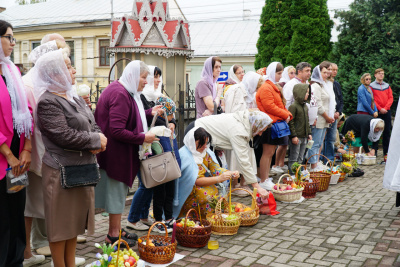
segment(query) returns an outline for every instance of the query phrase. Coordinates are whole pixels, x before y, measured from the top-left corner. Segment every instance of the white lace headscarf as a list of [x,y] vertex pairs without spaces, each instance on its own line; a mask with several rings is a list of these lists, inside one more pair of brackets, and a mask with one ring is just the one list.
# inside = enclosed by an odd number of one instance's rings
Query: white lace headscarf
[[28,102],[24,86],[19,69],[15,65],[10,59],[10,57],[6,57],[3,50],[1,42],[0,43],[0,63],[2,72],[6,80],[6,86],[10,96],[11,101],[13,122],[13,127],[17,132],[19,136],[23,133],[25,134],[25,137],[30,138],[32,131],[33,120],[29,109]]
[[74,98],[78,98],[76,92],[73,88],[72,83],[72,79],[65,62],[65,59],[63,53],[68,53],[64,50],[60,49],[58,50],[49,52],[41,56],[37,61],[35,67],[33,71],[32,78],[34,86],[34,94],[36,99],[40,99],[40,98],[45,91],[50,91],[48,92],[55,93],[66,94],[68,100],[75,103]]
[[215,80],[213,76],[212,58],[214,57],[210,57],[205,60],[204,65],[201,76],[213,89],[212,88],[212,93],[213,99],[215,99],[217,91],[216,84],[218,77]]
[[288,74],[289,69],[294,68],[293,66],[288,66],[284,68],[281,79],[280,78],[279,82],[283,82],[286,83],[290,81],[291,80],[289,76],[289,72]]
[[31,52],[28,57],[29,61],[35,64],[40,57],[45,54],[52,51],[58,50],[58,48],[57,44],[55,40],[48,42],[37,47],[33,50]]
[[257,90],[257,86],[259,81],[262,76],[259,74],[252,71],[250,71],[245,74],[241,83],[244,87],[247,93],[246,102],[248,107],[254,102],[256,90]]
[[195,127],[190,130],[185,136],[183,141],[185,146],[187,147],[192,154],[196,164],[200,164],[202,163],[205,156],[209,147],[209,145],[207,145],[207,147],[201,154],[198,150],[197,152],[195,137],[194,136],[195,131],[201,127]]
[[333,89],[334,88],[330,88],[326,82],[323,79],[321,74],[319,65],[313,69],[313,71],[311,77],[311,81],[313,81],[317,82],[321,84],[323,89],[328,93],[330,99],[329,105],[328,116],[332,118],[334,117],[336,103],[335,96]]
[[[142,93],[146,98],[149,101],[155,102],[158,98],[158,97],[162,96],[162,82],[159,83],[158,87],[156,88],[154,88],[154,76],[155,66],[148,65],[150,71],[147,77],[147,83],[144,88]],[[162,76],[160,76],[161,81],[162,81]]]
[[273,120],[265,113],[260,111],[251,111],[249,114],[249,119],[252,130],[252,133],[253,137],[260,133],[263,130],[269,125],[271,124]]
[[231,66],[231,67],[228,73],[228,78],[232,79],[234,81],[238,84],[241,82],[237,76],[236,75],[234,71],[234,66],[236,65]]
[[383,120],[381,119],[372,119],[370,122],[370,130],[368,134],[368,139],[372,142],[376,142],[380,139],[381,133],[382,135],[383,130],[381,130],[377,132],[375,132],[376,125],[381,121],[383,122]]
[[277,82],[276,80],[275,82],[275,75],[277,66],[279,62],[273,62],[269,64],[266,70],[267,81],[268,80],[269,80],[274,84],[278,83]]
[[[139,84],[140,78],[140,65],[141,61],[136,60],[130,62],[125,68],[119,81],[124,87],[132,96],[137,104],[142,122],[144,133],[148,132],[148,127],[144,107],[141,100],[140,96],[142,91],[138,91]],[[148,67],[147,70],[148,72]]]

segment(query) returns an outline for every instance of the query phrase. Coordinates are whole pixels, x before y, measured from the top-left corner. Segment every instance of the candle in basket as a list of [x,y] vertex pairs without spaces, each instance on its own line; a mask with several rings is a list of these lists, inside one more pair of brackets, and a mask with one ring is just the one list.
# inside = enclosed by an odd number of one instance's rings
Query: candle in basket
[[230,183],[229,198],[229,206],[228,207],[229,211],[229,215],[231,215],[231,189],[232,179],[230,179]]
[[[255,206],[256,204],[253,198],[252,201],[251,208],[254,209],[255,209]],[[253,195],[256,196],[257,194],[257,188],[254,188],[253,191]]]

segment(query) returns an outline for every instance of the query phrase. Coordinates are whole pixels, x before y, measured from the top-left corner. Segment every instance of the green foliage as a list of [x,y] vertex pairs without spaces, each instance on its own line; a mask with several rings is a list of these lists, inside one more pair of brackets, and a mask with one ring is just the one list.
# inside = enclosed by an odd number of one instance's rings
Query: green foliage
[[346,104],[343,111],[348,114],[355,113],[357,108],[357,89],[360,84],[360,78],[362,74],[367,72],[371,74],[374,81],[374,70],[382,67],[385,71],[385,81],[390,84],[396,101],[392,106],[392,112],[397,107],[398,91],[400,84],[400,26],[399,22],[400,10],[400,1],[396,0],[355,0],[350,6],[350,11],[340,11],[336,12],[335,17],[340,18],[341,24],[338,28],[341,32],[338,37],[338,41],[334,47],[331,60],[338,64],[339,70],[337,79],[341,84]]
[[331,51],[332,45],[330,41],[333,23],[329,17],[326,0],[267,0],[260,19],[261,27],[257,44],[258,54],[256,54],[255,67],[256,69],[267,66],[271,61],[278,61],[285,65],[295,65],[302,61],[307,61],[314,66],[327,59]]

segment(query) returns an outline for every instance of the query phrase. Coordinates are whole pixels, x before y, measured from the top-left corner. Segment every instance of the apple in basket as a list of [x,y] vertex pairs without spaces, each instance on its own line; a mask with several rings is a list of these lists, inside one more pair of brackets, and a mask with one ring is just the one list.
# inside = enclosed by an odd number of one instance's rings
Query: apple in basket
[[293,189],[291,185],[288,185],[286,188],[286,190],[292,190]]

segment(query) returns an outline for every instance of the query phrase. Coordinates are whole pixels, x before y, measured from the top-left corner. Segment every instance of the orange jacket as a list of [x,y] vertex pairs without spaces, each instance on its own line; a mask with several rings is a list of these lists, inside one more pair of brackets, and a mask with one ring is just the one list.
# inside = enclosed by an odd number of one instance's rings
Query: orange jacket
[[285,107],[282,100],[280,91],[271,81],[267,80],[258,90],[256,96],[256,100],[258,108],[263,112],[270,116],[274,123],[279,120],[286,120],[289,115],[292,120],[292,115]]

